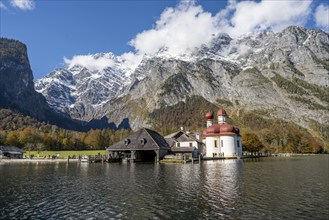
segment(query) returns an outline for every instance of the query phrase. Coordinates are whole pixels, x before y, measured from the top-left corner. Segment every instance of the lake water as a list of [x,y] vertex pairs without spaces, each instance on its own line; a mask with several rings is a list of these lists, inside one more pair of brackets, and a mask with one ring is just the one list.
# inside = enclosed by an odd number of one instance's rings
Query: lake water
[[241,160],[205,161],[200,164],[121,164],[37,163],[12,163],[0,164],[0,219],[172,219],[328,219],[329,213],[329,156],[325,155],[283,158],[270,158]]

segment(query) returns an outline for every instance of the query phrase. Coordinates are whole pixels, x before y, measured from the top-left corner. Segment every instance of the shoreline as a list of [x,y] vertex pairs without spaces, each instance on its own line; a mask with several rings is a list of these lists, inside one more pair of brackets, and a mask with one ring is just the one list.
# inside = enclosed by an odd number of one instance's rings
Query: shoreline
[[67,162],[65,163],[72,162],[79,162],[79,159],[47,159],[0,159],[0,163],[34,163],[38,162],[47,163],[53,163],[60,162],[60,163]]
[[[0,160],[0,164],[11,163],[72,163],[70,162],[77,163],[81,161],[78,159],[66,159],[68,158],[60,159],[41,159],[43,158],[30,159],[26,158],[22,159],[5,159],[1,158]],[[289,157],[308,156],[325,155],[327,154],[274,154],[276,155],[267,156],[263,155],[261,156],[247,155],[239,157],[217,157],[213,158],[211,157],[207,158],[203,158],[200,160],[204,161],[215,160],[234,159],[241,159],[260,158],[273,158],[283,157],[281,158]],[[165,161],[160,161],[163,162]]]

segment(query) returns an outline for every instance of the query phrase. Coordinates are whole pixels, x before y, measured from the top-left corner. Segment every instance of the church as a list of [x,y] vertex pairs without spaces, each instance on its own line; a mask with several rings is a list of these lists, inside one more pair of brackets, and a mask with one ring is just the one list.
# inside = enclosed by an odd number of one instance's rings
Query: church
[[214,116],[212,112],[206,113],[207,124],[207,128],[203,131],[202,136],[202,140],[206,145],[204,153],[204,158],[227,157],[242,156],[242,143],[239,128],[227,123],[228,116],[226,112],[223,108],[220,108],[217,113],[217,117],[218,123],[214,123]]

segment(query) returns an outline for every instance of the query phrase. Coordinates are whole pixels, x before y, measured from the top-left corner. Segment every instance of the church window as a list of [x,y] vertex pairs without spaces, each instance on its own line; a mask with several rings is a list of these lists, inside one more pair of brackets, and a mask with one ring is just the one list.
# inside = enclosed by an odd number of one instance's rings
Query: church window
[[217,140],[214,140],[214,147],[217,148],[219,146],[217,144]]
[[221,141],[220,144],[221,142],[221,147],[223,147],[223,140],[221,140]]

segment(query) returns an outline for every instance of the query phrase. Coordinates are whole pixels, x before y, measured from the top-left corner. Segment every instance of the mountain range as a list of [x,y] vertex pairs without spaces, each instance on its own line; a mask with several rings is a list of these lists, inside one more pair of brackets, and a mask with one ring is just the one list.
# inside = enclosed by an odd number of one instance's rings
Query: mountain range
[[323,124],[329,123],[328,109],[329,63],[329,44],[328,33],[317,30],[309,30],[299,27],[291,26],[279,33],[268,32],[246,36],[234,40],[226,34],[217,35],[210,44],[197,48],[188,54],[174,57],[167,54],[165,47],[154,56],[145,56],[137,68],[133,70],[129,68],[114,55],[110,53],[92,55],[96,57],[108,57],[116,63],[111,67],[101,70],[88,70],[85,66],[78,65],[56,69],[45,77],[35,82],[35,89],[44,95],[52,108],[59,112],[65,112],[73,118],[86,121],[96,118],[108,117],[110,122],[120,123],[123,119],[128,118],[132,127],[148,126],[149,122],[148,114],[164,106],[171,106],[185,99],[189,96],[200,96],[212,103],[222,99],[231,102],[236,112],[242,109],[246,111],[263,110],[269,111],[269,117],[275,117],[294,122],[304,127],[308,127],[308,123],[313,120]]
[[[246,35],[234,40],[228,34],[217,34],[210,43],[190,50],[183,54],[172,56],[165,47],[153,55],[145,55],[136,68],[130,68],[122,58],[111,53],[100,53],[92,55],[93,59],[105,59],[112,63],[105,68],[97,69],[81,64],[71,65],[56,69],[43,78],[35,80],[35,90],[44,96],[49,106],[58,114],[85,123],[95,123],[102,122],[104,127],[109,126],[113,128],[124,127],[135,129],[142,127],[177,127],[189,125],[191,127],[204,127],[205,122],[204,115],[209,109],[214,111],[219,107],[225,107],[234,121],[247,129],[256,129],[249,124],[256,122],[247,120],[251,114],[254,120],[287,122],[305,131],[325,144],[329,138],[329,34],[320,30],[312,30],[294,26],[290,26],[281,32],[276,33],[269,31],[262,33]],[[171,124],[165,124],[173,118],[178,119]]]

